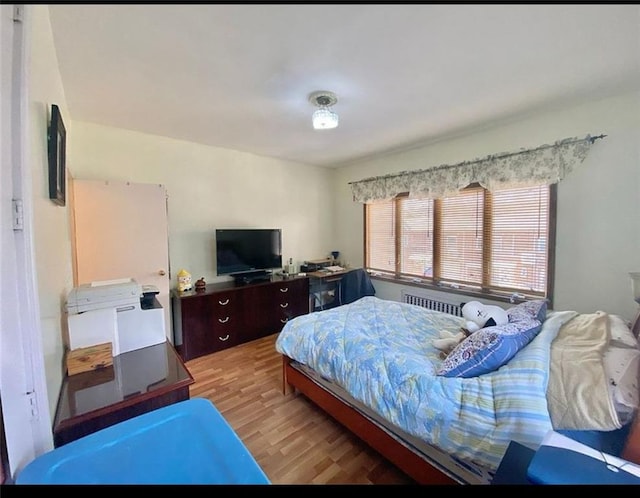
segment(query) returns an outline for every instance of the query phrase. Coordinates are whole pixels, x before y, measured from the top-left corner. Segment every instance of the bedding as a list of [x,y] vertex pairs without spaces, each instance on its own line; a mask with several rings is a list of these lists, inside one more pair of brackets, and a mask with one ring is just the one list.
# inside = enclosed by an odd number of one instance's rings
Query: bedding
[[611,340],[611,344],[615,346],[631,348],[638,348],[638,343],[637,339],[633,334],[629,326],[620,316],[610,314],[608,314],[610,331]]
[[556,429],[581,429],[585,427],[600,430],[612,430],[622,427],[609,394],[608,381],[602,359],[610,337],[608,318],[605,313],[599,313],[577,315],[560,330],[553,345],[550,367],[550,382],[548,388],[549,409]]
[[605,350],[603,359],[605,375],[607,376],[609,389],[609,394],[620,425],[624,425],[632,420],[634,414],[640,403],[638,391],[638,375],[640,371],[640,350],[626,347],[609,346]]
[[563,326],[552,344],[549,382],[547,396],[552,422],[556,430],[589,430],[612,431],[630,422],[638,406],[638,381],[640,354],[636,340],[629,328],[620,317],[600,311],[590,314],[580,314]]
[[474,377],[446,377],[436,374],[443,361],[432,342],[444,330],[455,334],[462,325],[462,318],[411,305],[368,296],[348,305],[295,318],[285,324],[276,341],[277,351],[307,366],[323,377],[337,384],[357,400],[403,431],[458,458],[495,471],[511,439],[532,447],[538,446],[552,425],[546,398],[552,342],[562,326],[578,314],[571,311],[549,313],[534,337],[505,364],[494,370]]

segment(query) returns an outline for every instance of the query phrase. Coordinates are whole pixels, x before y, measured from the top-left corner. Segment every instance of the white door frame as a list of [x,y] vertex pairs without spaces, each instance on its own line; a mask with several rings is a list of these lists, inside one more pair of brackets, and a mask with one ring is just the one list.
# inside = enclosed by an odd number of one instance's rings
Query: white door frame
[[[0,39],[0,218],[1,237],[0,254],[0,392],[9,464],[8,482],[12,481],[25,465],[39,455],[53,447],[51,423],[45,374],[35,259],[33,228],[33,200],[29,150],[30,134],[29,103],[29,61],[32,6],[3,4],[1,8]],[[22,229],[14,226],[14,200],[21,202],[22,218]]]

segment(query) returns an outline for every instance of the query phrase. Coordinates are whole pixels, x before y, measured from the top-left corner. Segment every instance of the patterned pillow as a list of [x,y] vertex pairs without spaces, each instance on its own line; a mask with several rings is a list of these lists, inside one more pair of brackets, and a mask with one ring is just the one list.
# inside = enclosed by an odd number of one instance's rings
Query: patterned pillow
[[640,404],[640,400],[638,394],[638,376],[640,372],[640,352],[638,349],[623,347],[608,346],[603,355],[603,366],[608,379],[610,397],[621,423],[625,424],[631,420]]
[[611,339],[611,345],[622,347],[639,348],[638,341],[624,320],[620,316],[608,314]]
[[508,309],[507,314],[510,322],[517,322],[529,317],[533,317],[543,323],[546,318],[547,306],[546,300],[535,300],[531,301],[526,301]]
[[486,327],[472,334],[453,349],[439,367],[436,374],[446,377],[458,377],[467,378],[482,375],[493,371],[505,364],[521,349],[529,343],[542,330],[542,322],[528,315],[527,317],[519,321],[496,326]]

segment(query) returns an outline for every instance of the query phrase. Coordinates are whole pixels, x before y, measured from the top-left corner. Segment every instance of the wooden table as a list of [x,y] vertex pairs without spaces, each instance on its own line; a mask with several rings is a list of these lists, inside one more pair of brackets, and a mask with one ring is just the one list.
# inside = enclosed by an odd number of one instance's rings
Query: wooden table
[[113,365],[100,369],[64,377],[53,427],[54,446],[58,447],[81,437],[122,421],[173,403],[189,399],[189,386],[195,382],[174,347],[168,342],[119,354],[113,358]]

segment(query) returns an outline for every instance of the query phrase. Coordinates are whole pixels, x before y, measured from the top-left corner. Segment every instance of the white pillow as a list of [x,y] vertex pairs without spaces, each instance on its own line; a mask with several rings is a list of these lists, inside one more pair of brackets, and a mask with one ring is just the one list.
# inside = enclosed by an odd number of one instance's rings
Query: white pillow
[[625,320],[619,316],[610,314],[609,317],[609,323],[612,345],[623,347],[638,348],[638,342],[631,331]]
[[609,387],[610,396],[621,423],[624,424],[630,420],[640,405],[640,400],[638,392],[638,376],[640,372],[640,350],[626,347],[618,347],[613,345],[609,345],[603,355],[603,364]]

